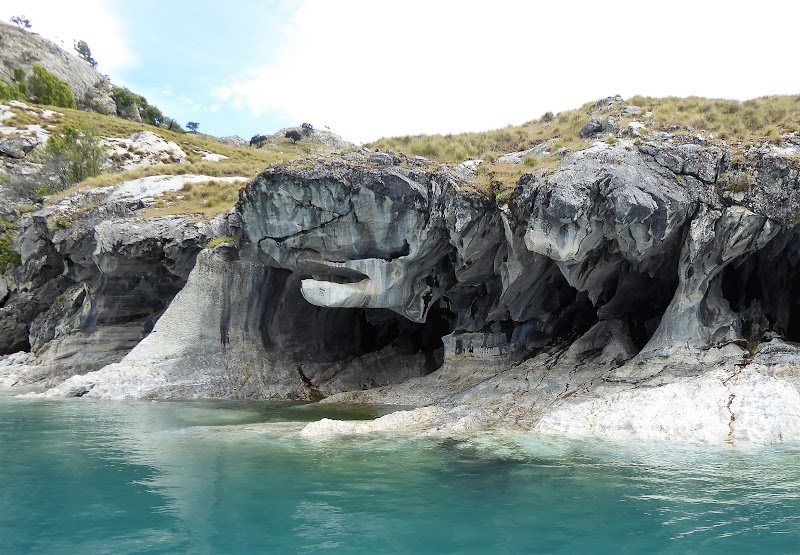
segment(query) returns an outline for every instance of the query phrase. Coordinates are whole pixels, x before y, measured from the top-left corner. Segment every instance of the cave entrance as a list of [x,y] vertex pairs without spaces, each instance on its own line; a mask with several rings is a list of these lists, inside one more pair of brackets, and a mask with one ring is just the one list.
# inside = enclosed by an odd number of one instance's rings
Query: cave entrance
[[774,334],[790,342],[800,342],[800,255],[800,239],[796,235],[787,240],[786,236],[779,236],[761,251],[740,257],[725,267],[720,277],[722,294],[732,310],[740,319],[742,337],[750,342],[759,342]]
[[303,298],[300,289],[301,277],[291,273],[275,271],[273,279],[277,280],[272,289],[280,288],[283,292],[282,297],[271,296],[264,302],[276,304],[275,308],[265,308],[264,313],[273,315],[261,330],[265,347],[277,347],[281,353],[296,362],[333,363],[378,352],[392,346],[395,356],[425,354],[425,371],[429,373],[440,367],[443,361],[442,337],[451,333],[456,317],[440,302],[433,304],[429,310],[426,321],[421,323],[413,322],[389,309],[329,308],[312,305]]
[[677,277],[670,279],[654,277],[627,267],[612,279],[607,281],[597,302],[599,319],[603,320],[620,319],[628,324],[631,339],[637,351],[641,351],[655,333],[667,308],[674,296],[678,285]]
[[439,302],[430,307],[425,323],[413,322],[389,310],[381,309],[365,309],[361,311],[360,320],[361,353],[378,352],[391,344],[399,353],[411,355],[420,352],[425,354],[428,374],[434,371],[443,365],[443,345],[442,338],[452,332],[455,316]]

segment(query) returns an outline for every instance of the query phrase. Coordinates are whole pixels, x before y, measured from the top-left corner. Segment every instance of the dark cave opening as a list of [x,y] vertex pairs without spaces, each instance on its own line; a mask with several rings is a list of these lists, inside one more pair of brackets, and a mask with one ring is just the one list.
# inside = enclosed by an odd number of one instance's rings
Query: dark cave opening
[[149,276],[143,276],[112,278],[105,280],[95,294],[97,300],[96,318],[91,325],[116,325],[141,320],[143,325],[152,327],[154,323],[185,284],[185,280],[173,275],[167,275],[159,279]]
[[774,334],[788,341],[800,342],[800,261],[791,255],[797,248],[797,239],[785,242],[789,244],[795,243],[794,248],[789,245],[782,248],[780,243],[773,248],[768,248],[753,254],[743,256],[729,264],[716,279],[720,280],[722,296],[740,319],[742,337],[751,342],[759,342]]
[[641,273],[626,266],[615,276],[604,283],[603,291],[598,299],[598,316],[603,320],[620,319],[628,324],[631,339],[637,350],[641,350],[653,336],[676,291],[678,284],[677,278],[669,279],[651,276],[647,273]]
[[300,289],[301,276],[276,272],[274,277],[282,282],[283,294],[280,299],[271,296],[266,302],[277,302],[278,306],[265,312],[274,314],[262,334],[266,347],[277,346],[282,353],[297,362],[333,363],[377,352],[391,345],[398,355],[425,354],[426,372],[432,372],[442,365],[442,337],[452,332],[455,316],[440,302],[433,303],[428,312],[426,321],[421,323],[414,322],[388,309],[330,308],[312,305],[303,298]]
[[452,332],[455,315],[440,303],[434,303],[429,310],[425,322],[421,323],[413,322],[389,310],[381,309],[364,309],[360,319],[361,350],[363,354],[378,351],[391,344],[402,354],[414,354],[420,352],[425,354],[427,371],[431,372],[439,368],[443,362],[441,350],[443,346],[442,337]]

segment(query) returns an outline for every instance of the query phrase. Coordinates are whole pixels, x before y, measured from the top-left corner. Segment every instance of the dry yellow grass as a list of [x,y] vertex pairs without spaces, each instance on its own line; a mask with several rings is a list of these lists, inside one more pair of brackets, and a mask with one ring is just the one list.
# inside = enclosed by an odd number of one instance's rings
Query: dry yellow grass
[[664,127],[675,125],[683,128],[687,126],[714,134],[720,139],[736,143],[778,142],[782,133],[800,133],[800,95],[786,95],[784,96],[769,96],[743,101],[724,99],[712,99],[697,97],[679,98],[675,97],[655,98],[637,96],[630,99],[629,103],[641,107],[650,112],[657,125]]
[[[11,121],[13,125],[25,126],[29,123],[40,123],[47,121],[55,132],[65,125],[86,125],[96,130],[99,135],[106,138],[127,137],[141,131],[149,131],[168,141],[173,141],[187,153],[187,162],[174,164],[159,164],[116,173],[106,173],[86,180],[51,197],[51,201],[57,201],[78,191],[97,187],[114,185],[127,181],[153,175],[172,175],[195,174],[216,177],[238,176],[252,178],[273,163],[297,160],[312,154],[330,152],[331,149],[318,144],[301,141],[294,143],[287,139],[271,142],[264,148],[236,147],[220,143],[212,137],[197,133],[178,133],[161,128],[95,113],[61,108],[51,108],[60,114],[45,120],[38,115],[47,107],[32,105],[30,111],[37,112],[36,117],[24,110],[14,109],[18,113]],[[203,161],[202,157],[207,152],[224,155],[228,159],[217,162]]]
[[243,184],[238,182],[211,181],[185,184],[182,189],[166,193],[158,198],[154,206],[144,211],[142,217],[153,217],[158,216],[192,214],[200,216],[205,219],[209,219],[228,210],[234,206],[238,198],[238,193]]
[[[580,129],[593,117],[614,117],[618,129],[625,130],[631,121],[641,121],[651,130],[685,133],[691,128],[698,132],[705,132],[710,139],[724,142],[735,151],[753,144],[767,142],[778,143],[784,133],[800,133],[800,95],[764,97],[746,101],[694,97],[684,98],[654,98],[637,96],[609,107],[588,103],[577,109],[556,114],[548,113],[538,119],[516,126],[480,133],[467,133],[447,135],[424,135],[383,138],[368,145],[370,147],[429,157],[439,162],[452,164],[468,159],[482,159],[486,162],[474,188],[483,195],[501,195],[515,185],[518,173],[495,163],[496,158],[505,153],[525,150],[551,139],[557,141],[549,150],[554,152],[563,147],[570,151],[586,148],[589,141],[579,136]],[[528,170],[535,169],[553,170],[562,159],[557,156],[526,159],[523,164]],[[626,105],[635,105],[642,109],[640,114],[625,114],[620,109]],[[613,143],[617,139],[609,135],[603,139]]]

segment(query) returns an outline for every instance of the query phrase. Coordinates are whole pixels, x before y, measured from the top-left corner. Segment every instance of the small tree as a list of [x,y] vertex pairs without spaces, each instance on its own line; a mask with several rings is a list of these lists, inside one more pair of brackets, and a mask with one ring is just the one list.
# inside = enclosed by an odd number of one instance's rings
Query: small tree
[[289,139],[294,143],[302,139],[301,135],[297,130],[293,129],[288,131],[285,134],[285,138]]
[[184,133],[184,131],[177,121],[169,117],[165,117],[163,127],[168,130],[173,131],[179,133]]
[[26,82],[27,78],[24,69],[20,68],[14,68],[13,73],[15,82],[19,91],[27,98],[22,100],[27,100],[28,91]]
[[87,43],[83,40],[78,40],[80,41],[74,42],[74,48],[78,54],[80,58],[88,62],[94,68],[96,68],[98,64],[91,54],[91,51]]
[[31,24],[29,19],[27,19],[23,14],[18,16],[13,16],[10,18],[10,22],[15,25],[21,30],[31,28]]
[[163,127],[165,124],[165,117],[161,111],[155,106],[147,104],[140,112],[142,119],[146,122],[154,126]]
[[187,129],[194,133],[197,133],[199,127],[199,123],[191,121],[186,124]]
[[64,127],[62,132],[51,135],[46,144],[37,154],[38,160],[42,165],[42,175],[52,186],[53,190],[63,190],[90,177],[98,175],[103,171],[107,158],[107,154],[96,131],[85,125],[68,125]]

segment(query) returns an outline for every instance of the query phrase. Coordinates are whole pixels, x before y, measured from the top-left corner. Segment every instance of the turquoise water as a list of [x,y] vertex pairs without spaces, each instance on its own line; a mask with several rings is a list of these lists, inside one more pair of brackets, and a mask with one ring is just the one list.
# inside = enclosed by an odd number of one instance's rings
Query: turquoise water
[[0,553],[384,553],[800,553],[800,451],[796,445],[755,449],[663,445],[617,445],[500,434],[477,436],[468,439],[348,438],[309,441],[297,435],[302,423],[323,417],[370,418],[382,413],[371,410],[273,403],[36,401],[0,398]]

